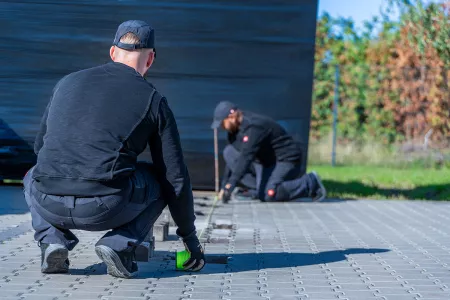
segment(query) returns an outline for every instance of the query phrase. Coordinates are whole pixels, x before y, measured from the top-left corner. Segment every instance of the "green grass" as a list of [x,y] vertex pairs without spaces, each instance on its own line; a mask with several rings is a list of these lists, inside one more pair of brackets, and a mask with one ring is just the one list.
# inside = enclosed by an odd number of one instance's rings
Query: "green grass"
[[6,179],[2,181],[6,184],[21,184],[23,183],[22,180],[14,180]]
[[[428,150],[424,150],[421,145],[415,144],[414,149],[406,153],[402,145],[385,145],[375,142],[361,142],[349,141],[347,142],[338,142],[336,152],[336,161],[338,165],[349,166],[368,166],[391,167],[406,169],[416,168],[417,169],[433,169],[450,168],[450,149],[438,149],[428,148]],[[311,141],[308,150],[308,162],[312,165],[329,165],[331,162],[331,137],[317,141]]]
[[340,166],[334,167],[322,165],[312,165],[308,167],[308,171],[316,170],[321,177],[328,191],[328,198],[355,199],[406,199],[429,200],[450,200],[450,169],[446,168],[438,170],[434,169],[421,169],[417,168],[403,169],[385,167],[367,166]]

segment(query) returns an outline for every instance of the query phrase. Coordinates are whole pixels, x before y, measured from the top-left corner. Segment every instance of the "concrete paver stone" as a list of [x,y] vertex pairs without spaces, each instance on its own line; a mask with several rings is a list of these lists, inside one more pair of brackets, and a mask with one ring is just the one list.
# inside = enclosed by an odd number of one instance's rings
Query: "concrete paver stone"
[[[175,234],[176,228],[167,209],[163,212],[152,234],[156,238],[155,247],[149,262],[139,262],[140,273],[136,279],[129,280],[114,278],[106,274],[106,268],[97,257],[93,249],[96,242],[105,232],[93,232],[73,231],[80,239],[79,245],[70,253],[71,267],[68,275],[48,275],[40,273],[40,251],[34,241],[29,212],[0,210],[0,299],[94,299],[98,300],[117,299],[222,299],[306,299],[310,300],[333,299],[393,299],[397,300],[422,299],[450,299],[450,217],[446,212],[450,207],[450,203],[415,201],[346,201],[262,203],[258,201],[233,201],[226,205],[219,203],[208,225],[205,224],[214,198],[203,196],[195,200],[196,226],[199,231],[206,227],[203,243],[208,256],[218,255],[215,264],[210,263],[199,273],[175,271],[174,252],[184,250],[183,246]],[[8,187],[8,197],[2,198],[2,188],[0,185],[0,201],[24,201],[20,186],[15,193]]]

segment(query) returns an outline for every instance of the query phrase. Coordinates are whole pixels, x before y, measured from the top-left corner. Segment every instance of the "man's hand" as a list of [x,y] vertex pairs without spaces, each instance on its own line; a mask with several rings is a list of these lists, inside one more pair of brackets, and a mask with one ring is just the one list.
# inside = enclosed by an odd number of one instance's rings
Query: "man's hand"
[[218,199],[224,203],[228,203],[230,199],[231,195],[231,191],[230,190],[231,184],[227,183],[224,188],[220,190],[219,194],[218,195]]
[[223,189],[223,194],[221,198],[223,203],[228,203],[231,197],[231,191],[230,189],[231,185],[229,184],[228,183],[225,187],[224,191]]
[[183,265],[185,271],[195,271],[193,272],[199,271],[203,268],[205,264],[205,260],[204,251],[195,233],[190,236],[182,240],[184,244],[186,250],[190,253],[190,259],[186,261]]

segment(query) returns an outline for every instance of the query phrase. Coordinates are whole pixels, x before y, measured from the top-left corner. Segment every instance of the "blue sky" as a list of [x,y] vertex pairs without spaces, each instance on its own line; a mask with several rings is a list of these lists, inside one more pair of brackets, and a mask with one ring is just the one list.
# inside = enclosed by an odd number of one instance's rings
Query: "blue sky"
[[319,17],[326,10],[331,16],[335,17],[339,16],[346,17],[351,17],[355,21],[355,25],[360,28],[363,26],[363,22],[372,18],[372,16],[379,15],[379,10],[382,5],[385,6],[386,4],[386,0],[319,0],[319,8],[318,6]]
[[[388,1],[384,0],[318,0],[319,2],[318,10],[319,16],[326,10],[331,16],[335,17],[339,16],[346,17],[351,17],[354,21],[356,27],[362,28],[364,20],[370,20],[372,16],[379,15],[379,11],[381,6],[386,7]],[[438,0],[424,0],[423,3],[437,2],[441,2]]]

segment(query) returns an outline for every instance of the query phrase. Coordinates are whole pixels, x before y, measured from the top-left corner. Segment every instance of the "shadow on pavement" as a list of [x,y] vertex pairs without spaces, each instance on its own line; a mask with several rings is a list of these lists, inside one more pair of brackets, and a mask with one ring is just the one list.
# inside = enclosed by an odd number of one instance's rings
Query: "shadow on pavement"
[[[252,253],[232,254],[228,255],[228,264],[207,264],[202,271],[194,273],[175,271],[175,261],[161,261],[161,263],[157,268],[154,262],[148,265],[144,263],[139,264],[140,271],[137,278],[164,278],[177,277],[191,274],[202,275],[207,275],[225,273],[235,273],[253,271],[257,271],[263,269],[275,269],[297,267],[303,267],[335,262],[344,261],[347,259],[346,255],[367,254],[371,254],[382,253],[390,251],[389,249],[377,249],[352,248],[344,250],[339,250],[327,251],[316,253],[286,253],[282,252],[278,253]],[[70,274],[77,275],[103,275],[107,272],[105,265],[100,264],[96,264],[85,269],[80,270],[74,269],[70,270]],[[154,267],[159,270],[153,270]]]
[[[357,199],[336,198],[335,198],[327,198],[317,203],[332,203],[341,202],[352,201],[356,201]],[[304,199],[300,199],[291,201],[288,203],[314,203],[311,198],[306,198]]]
[[[279,205],[283,203],[314,203],[311,198],[299,198],[301,199],[290,200],[292,201],[280,202],[263,202],[257,199],[255,200],[233,200],[229,203],[235,205],[240,205],[244,204],[246,205],[251,202],[255,203],[256,204],[261,204],[265,203],[273,205]],[[355,201],[358,199],[332,198],[328,198],[316,203],[331,203],[342,202],[351,201]]]
[[95,264],[87,267],[83,269],[78,269],[70,268],[69,271],[69,275],[81,276],[86,275],[105,275],[107,271],[106,265],[103,263],[97,263]]

